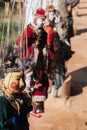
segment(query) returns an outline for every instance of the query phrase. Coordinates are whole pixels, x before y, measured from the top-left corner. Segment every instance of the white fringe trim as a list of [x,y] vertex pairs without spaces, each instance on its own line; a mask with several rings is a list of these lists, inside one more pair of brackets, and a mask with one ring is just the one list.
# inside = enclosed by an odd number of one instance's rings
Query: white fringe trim
[[32,99],[34,101],[42,101],[46,100],[46,96],[33,96]]

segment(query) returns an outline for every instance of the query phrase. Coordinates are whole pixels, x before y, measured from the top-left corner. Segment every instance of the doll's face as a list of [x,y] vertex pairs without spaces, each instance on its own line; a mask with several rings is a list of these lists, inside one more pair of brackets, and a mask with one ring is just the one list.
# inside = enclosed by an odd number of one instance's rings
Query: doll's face
[[42,27],[43,25],[43,19],[41,18],[37,18],[37,22],[36,23],[38,27]]
[[[21,71],[19,72],[9,72],[6,76],[4,80],[4,84],[5,90],[6,91],[10,92],[10,94],[14,94],[19,93],[23,91],[25,87],[25,82],[23,76],[23,72]],[[7,83],[8,83],[8,84],[7,85]]]
[[49,12],[48,16],[50,21],[52,21],[54,19],[55,15],[55,13],[53,12]]

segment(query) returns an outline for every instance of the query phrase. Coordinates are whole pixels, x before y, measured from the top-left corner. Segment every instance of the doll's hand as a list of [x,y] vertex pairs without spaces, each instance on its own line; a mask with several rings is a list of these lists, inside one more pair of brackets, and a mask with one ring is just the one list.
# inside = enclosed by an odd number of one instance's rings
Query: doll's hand
[[40,83],[36,84],[35,84],[34,88],[38,88],[42,86],[42,84]]

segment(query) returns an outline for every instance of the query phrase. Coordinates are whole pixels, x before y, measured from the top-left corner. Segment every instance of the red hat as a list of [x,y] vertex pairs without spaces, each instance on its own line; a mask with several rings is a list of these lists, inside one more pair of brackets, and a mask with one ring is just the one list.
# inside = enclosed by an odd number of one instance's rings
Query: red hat
[[46,9],[47,12],[50,12],[55,10],[54,6],[52,5],[48,5]]
[[42,18],[46,17],[45,16],[45,12],[44,9],[40,8],[39,7],[36,11],[35,16]]

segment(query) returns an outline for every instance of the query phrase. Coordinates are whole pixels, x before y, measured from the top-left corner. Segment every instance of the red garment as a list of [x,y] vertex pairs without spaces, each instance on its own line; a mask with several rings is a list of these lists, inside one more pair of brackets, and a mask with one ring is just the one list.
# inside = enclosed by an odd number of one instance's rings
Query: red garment
[[50,25],[46,25],[45,27],[44,25],[44,29],[47,33],[47,41],[48,47],[50,47],[52,43],[55,33],[55,32]]
[[31,25],[27,25],[27,26],[23,31],[18,37],[15,44],[17,47],[20,47],[22,52],[21,51],[21,56],[24,57],[29,58],[29,57],[31,53],[32,47],[32,42],[33,44],[36,40],[36,34],[32,26]]
[[48,92],[47,94],[48,90],[48,86],[42,86],[41,88],[40,86],[37,90],[36,88],[32,94],[32,99],[33,101],[42,102],[46,100],[48,96]]
[[43,86],[41,87],[40,87],[34,91],[33,96],[46,96],[47,95],[47,91],[48,87],[44,86]]
[[34,90],[32,94],[34,101],[43,101],[47,98],[48,94],[47,93],[49,85],[48,78],[46,73],[43,73],[41,81],[42,86],[39,87]]

